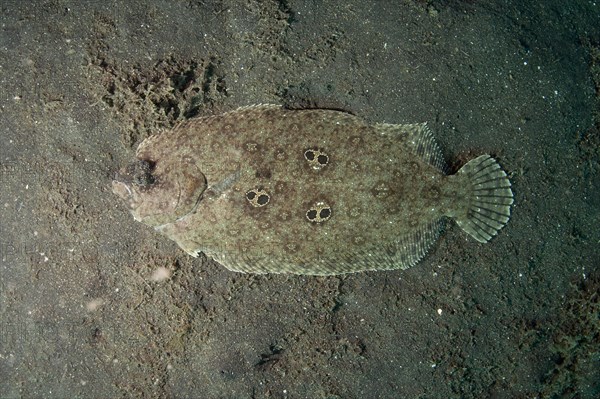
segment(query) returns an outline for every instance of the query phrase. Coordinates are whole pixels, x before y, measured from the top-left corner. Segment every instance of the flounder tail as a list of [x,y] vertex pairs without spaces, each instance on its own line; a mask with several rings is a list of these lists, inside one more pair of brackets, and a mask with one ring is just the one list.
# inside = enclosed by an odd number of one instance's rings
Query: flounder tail
[[513,202],[513,195],[510,182],[506,174],[495,159],[486,154],[478,157],[468,162],[456,173],[463,176],[464,181],[471,183],[472,188],[466,213],[456,219],[457,224],[468,234],[480,242],[486,242],[496,235],[500,229],[506,225],[510,217],[510,207]]

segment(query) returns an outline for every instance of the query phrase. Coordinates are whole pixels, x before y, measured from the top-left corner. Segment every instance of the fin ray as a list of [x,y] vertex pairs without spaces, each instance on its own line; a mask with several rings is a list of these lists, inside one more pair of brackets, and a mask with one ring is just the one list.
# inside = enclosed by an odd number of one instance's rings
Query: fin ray
[[505,226],[510,218],[511,206],[514,200],[509,179],[496,160],[486,153],[470,161],[461,168],[458,173],[466,177],[466,182],[472,186],[469,204],[466,214],[457,218],[457,223],[462,229],[479,242],[487,242]]
[[428,164],[432,165],[445,174],[447,173],[447,166],[442,153],[431,131],[428,127],[426,123],[416,124],[390,124],[382,123],[375,125],[376,129],[383,134],[397,134],[402,135],[405,139],[406,144],[417,156]]

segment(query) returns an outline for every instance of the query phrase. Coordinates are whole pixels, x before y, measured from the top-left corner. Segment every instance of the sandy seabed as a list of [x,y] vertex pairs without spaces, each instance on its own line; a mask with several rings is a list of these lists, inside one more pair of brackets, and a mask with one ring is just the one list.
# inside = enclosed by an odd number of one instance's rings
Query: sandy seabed
[[[600,3],[589,1],[394,1],[139,1],[2,1],[0,10],[0,398],[131,397],[228,398],[594,398],[600,396],[599,300],[600,280],[600,109]],[[475,154],[492,153],[509,173],[515,194],[512,220],[490,244],[478,244],[452,224],[424,261],[407,271],[372,272],[330,277],[235,274],[206,258],[193,259],[148,227],[134,221],[109,187],[115,171],[131,159],[139,141],[192,116],[209,115],[256,103],[345,109],[373,122],[412,123],[427,121],[454,170]]]

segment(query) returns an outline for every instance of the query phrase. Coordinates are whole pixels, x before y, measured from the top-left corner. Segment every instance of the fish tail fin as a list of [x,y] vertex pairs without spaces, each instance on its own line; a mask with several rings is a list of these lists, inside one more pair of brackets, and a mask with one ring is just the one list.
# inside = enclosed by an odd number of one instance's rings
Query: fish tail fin
[[478,157],[468,162],[458,171],[457,175],[462,175],[465,182],[470,183],[470,190],[467,195],[467,206],[462,215],[457,215],[456,222],[468,234],[480,242],[487,242],[502,228],[506,225],[510,217],[511,205],[513,201],[513,193],[511,189],[511,184],[506,174],[495,159],[486,154]]

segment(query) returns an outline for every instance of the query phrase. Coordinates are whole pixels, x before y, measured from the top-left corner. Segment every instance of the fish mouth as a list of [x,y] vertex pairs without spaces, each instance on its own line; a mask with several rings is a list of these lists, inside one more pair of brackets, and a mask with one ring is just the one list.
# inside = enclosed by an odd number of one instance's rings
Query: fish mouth
[[112,180],[112,192],[124,201],[126,202],[130,210],[134,207],[133,199],[135,194],[131,188],[128,184],[117,180]]

